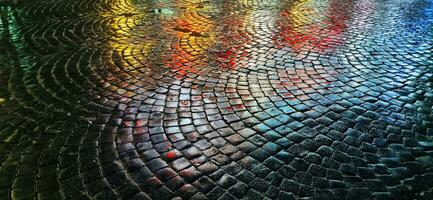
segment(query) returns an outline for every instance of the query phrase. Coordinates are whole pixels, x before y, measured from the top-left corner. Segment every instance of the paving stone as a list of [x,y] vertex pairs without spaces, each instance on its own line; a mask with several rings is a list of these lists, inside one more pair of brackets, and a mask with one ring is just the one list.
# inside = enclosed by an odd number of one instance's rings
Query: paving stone
[[258,177],[254,179],[249,183],[249,185],[252,189],[253,188],[258,191],[263,192],[269,188],[269,183],[263,179]]
[[286,199],[291,200],[296,199],[295,195],[293,193],[283,192],[285,191],[280,191],[279,196],[278,194],[278,199]]
[[228,188],[234,184],[236,183],[236,179],[233,177],[229,175],[223,175],[218,182],[218,184],[222,187],[227,189]]
[[217,186],[215,187],[211,190],[211,191],[207,193],[207,198],[210,199],[217,199],[224,194],[224,190]]
[[328,1],[317,4],[306,1],[281,2],[272,0],[239,1],[170,1],[140,2],[102,0],[92,4],[84,0],[72,1],[20,1],[4,0],[0,7],[0,199],[230,199],[432,199],[433,134],[432,101],[432,28],[433,4],[429,1],[335,1]]
[[248,189],[248,185],[244,184],[246,183],[239,182],[237,183],[229,189],[229,192],[235,196],[235,197],[239,198],[243,197],[246,192]]
[[206,177],[203,177],[197,180],[197,181],[192,184],[202,192],[206,193],[210,191],[215,187],[215,183],[213,181]]
[[299,183],[292,180],[287,179],[283,179],[283,182],[282,182],[280,187],[284,190],[290,192],[295,193],[295,194],[299,192]]

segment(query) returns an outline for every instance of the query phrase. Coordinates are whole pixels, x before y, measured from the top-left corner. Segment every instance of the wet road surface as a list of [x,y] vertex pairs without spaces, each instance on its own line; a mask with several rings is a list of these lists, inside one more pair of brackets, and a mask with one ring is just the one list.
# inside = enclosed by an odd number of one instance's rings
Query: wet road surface
[[297,0],[212,0],[208,1],[178,0],[31,0],[15,4],[1,3],[0,39],[0,199],[300,199],[433,199],[433,2],[424,0]]

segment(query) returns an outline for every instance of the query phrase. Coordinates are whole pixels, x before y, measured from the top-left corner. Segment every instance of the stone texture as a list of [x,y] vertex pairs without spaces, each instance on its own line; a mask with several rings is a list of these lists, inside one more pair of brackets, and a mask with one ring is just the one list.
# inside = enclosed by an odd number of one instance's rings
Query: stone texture
[[209,1],[61,0],[3,1],[0,7],[0,199],[338,199],[432,199],[433,175],[433,52],[433,3],[426,0],[403,1],[355,0],[303,1],[287,0]]

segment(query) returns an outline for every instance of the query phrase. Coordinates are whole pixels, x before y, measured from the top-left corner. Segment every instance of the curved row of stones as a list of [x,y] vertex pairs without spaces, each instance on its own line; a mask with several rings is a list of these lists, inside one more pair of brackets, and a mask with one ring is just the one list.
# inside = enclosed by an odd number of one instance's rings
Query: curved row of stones
[[433,178],[432,53],[432,4],[427,1],[285,1],[281,0],[197,1],[160,1],[104,0],[56,1],[39,0],[2,7],[0,60],[2,64],[0,78],[0,194],[2,198],[25,199],[238,199],[432,199]]

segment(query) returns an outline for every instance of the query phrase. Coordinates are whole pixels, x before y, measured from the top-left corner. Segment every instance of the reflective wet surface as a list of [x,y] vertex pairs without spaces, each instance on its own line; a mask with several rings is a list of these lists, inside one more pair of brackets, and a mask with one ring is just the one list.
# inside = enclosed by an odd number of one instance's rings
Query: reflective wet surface
[[259,199],[433,199],[433,2],[425,0],[292,0],[177,0],[32,0],[1,4],[0,39],[0,199]]

